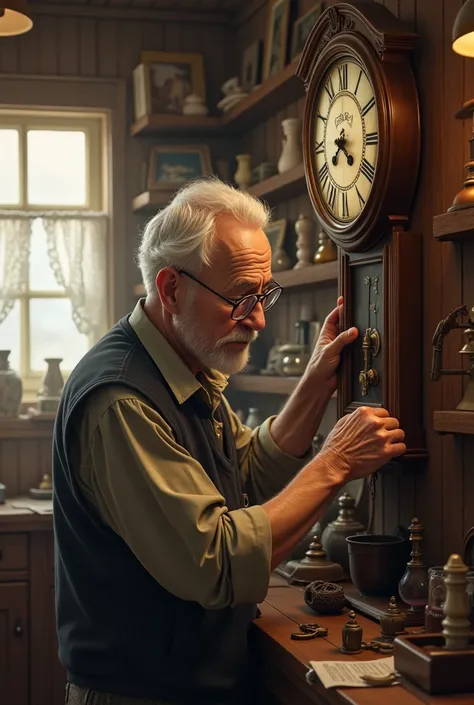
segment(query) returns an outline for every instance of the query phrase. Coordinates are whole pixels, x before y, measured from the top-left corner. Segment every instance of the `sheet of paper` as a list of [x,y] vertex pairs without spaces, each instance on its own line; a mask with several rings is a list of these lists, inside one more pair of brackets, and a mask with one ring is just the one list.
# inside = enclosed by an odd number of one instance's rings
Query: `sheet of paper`
[[360,675],[366,675],[385,676],[394,672],[394,659],[392,655],[391,657],[370,661],[326,661],[322,662],[310,661],[310,665],[318,677],[325,688],[338,687],[372,687],[367,683],[361,679]]
[[52,500],[38,500],[25,498],[26,499],[13,500],[11,504],[12,508],[17,509],[26,509],[34,512],[41,515],[47,514],[51,514],[53,510],[52,504]]

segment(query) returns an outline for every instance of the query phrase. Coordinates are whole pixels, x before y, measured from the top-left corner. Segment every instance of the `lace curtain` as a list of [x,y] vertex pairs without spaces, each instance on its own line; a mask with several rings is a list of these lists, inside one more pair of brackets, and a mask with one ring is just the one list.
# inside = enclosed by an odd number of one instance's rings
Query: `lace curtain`
[[27,287],[29,267],[30,235],[31,227],[30,220],[15,214],[0,214],[0,324],[4,321],[13,308],[17,298],[26,291]]
[[91,343],[96,342],[107,328],[107,215],[100,213],[42,213],[0,212],[0,325],[12,309],[16,298],[27,291],[31,232],[31,224],[35,218],[41,217],[47,237],[49,261],[57,282],[63,288],[72,305],[72,317],[78,331],[88,336]]
[[72,317],[78,331],[88,336],[91,342],[97,341],[105,331],[107,327],[107,217],[102,214],[46,214],[41,217],[47,238],[49,261],[57,282],[64,289],[72,304]]

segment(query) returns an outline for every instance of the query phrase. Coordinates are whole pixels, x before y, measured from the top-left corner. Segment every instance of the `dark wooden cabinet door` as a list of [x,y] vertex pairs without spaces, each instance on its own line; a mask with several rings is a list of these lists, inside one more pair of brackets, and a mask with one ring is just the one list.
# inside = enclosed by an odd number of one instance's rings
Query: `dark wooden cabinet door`
[[32,590],[31,595],[31,700],[30,705],[64,705],[65,695],[66,674],[58,659],[58,650],[55,621],[53,558],[53,540],[52,531],[46,532],[37,532],[31,536],[31,546],[30,569]]
[[28,617],[28,585],[24,583],[13,583],[0,583],[0,702],[10,705],[28,705],[28,662],[29,642]]

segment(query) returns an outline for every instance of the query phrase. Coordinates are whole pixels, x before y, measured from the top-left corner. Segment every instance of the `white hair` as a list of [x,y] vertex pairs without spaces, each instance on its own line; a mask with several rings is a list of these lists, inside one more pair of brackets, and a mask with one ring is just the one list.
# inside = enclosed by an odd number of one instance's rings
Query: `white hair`
[[265,229],[270,221],[270,211],[266,205],[251,195],[222,182],[214,177],[191,181],[180,189],[169,204],[155,215],[147,224],[144,230],[138,252],[138,262],[146,292],[151,294],[155,289],[155,282],[158,272],[165,267],[170,266],[180,268],[190,267],[197,271],[204,265],[211,265],[216,216],[223,214],[231,215],[246,226]]

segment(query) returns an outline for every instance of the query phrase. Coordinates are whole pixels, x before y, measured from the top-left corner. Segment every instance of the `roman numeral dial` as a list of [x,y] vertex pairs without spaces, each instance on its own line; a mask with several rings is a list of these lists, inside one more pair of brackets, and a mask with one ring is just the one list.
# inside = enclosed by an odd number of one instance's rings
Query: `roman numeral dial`
[[361,63],[348,56],[335,62],[321,76],[313,107],[313,142],[312,157],[314,181],[319,195],[318,202],[332,222],[336,221],[348,225],[357,219],[366,207],[377,178],[377,168],[380,142],[379,113],[376,95],[367,71]]

